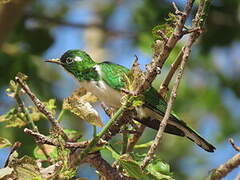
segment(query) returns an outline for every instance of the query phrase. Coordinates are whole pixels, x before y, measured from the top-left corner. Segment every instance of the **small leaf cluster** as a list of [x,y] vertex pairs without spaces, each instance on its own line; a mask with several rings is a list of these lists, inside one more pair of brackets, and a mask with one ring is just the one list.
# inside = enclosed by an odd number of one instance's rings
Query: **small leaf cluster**
[[[116,160],[115,165],[117,165],[118,169],[123,169],[123,171],[127,176],[140,180],[144,179],[145,180],[174,180],[172,177],[172,173],[170,170],[170,166],[159,158],[155,157],[147,167],[146,169],[142,170],[141,166],[140,165],[146,155],[147,154],[138,155],[140,154],[135,153],[125,154],[121,155],[114,149],[110,146],[106,145],[102,149],[110,152],[113,158]],[[142,144],[143,147],[146,144]]]

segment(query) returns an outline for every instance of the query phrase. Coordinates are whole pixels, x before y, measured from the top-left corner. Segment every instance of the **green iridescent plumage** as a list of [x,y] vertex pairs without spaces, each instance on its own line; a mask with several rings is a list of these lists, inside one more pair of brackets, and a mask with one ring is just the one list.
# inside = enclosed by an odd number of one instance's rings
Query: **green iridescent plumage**
[[126,74],[130,70],[122,66],[108,62],[102,62],[104,63],[99,63],[99,66],[101,70],[102,75],[102,79],[110,86],[115,89],[120,91],[121,88],[124,88],[124,74]]
[[[121,105],[120,102],[121,97],[120,93],[120,89],[125,87],[125,78],[124,78],[129,71],[130,70],[120,65],[115,64],[108,62],[97,63],[93,61],[89,55],[83,51],[77,50],[68,50],[60,59],[60,61],[52,60],[47,61],[59,64],[67,71],[79,80],[80,85],[84,86],[87,90],[91,92],[95,95],[102,101],[108,105],[116,109]],[[136,120],[151,128],[158,130],[160,122],[166,111],[167,105],[163,98],[159,94],[156,89],[152,87],[144,92],[144,103],[142,107],[136,108],[137,116],[133,117]],[[199,134],[189,127],[187,125],[184,121],[178,119],[176,115],[172,113],[168,121],[168,123],[165,129],[165,132],[176,135],[181,136],[185,136],[207,151],[212,152],[214,151],[215,147],[213,146],[200,136]]]

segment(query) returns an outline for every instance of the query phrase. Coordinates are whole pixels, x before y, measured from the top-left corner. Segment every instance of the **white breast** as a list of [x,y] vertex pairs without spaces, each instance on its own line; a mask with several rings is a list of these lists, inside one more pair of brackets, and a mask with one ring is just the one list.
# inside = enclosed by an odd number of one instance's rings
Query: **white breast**
[[102,80],[98,81],[84,81],[80,82],[80,85],[85,88],[85,89],[93,94],[98,97],[99,100],[103,102],[108,106],[110,106],[114,108],[116,108],[120,107],[120,104],[121,96],[120,92],[112,88],[108,85]]

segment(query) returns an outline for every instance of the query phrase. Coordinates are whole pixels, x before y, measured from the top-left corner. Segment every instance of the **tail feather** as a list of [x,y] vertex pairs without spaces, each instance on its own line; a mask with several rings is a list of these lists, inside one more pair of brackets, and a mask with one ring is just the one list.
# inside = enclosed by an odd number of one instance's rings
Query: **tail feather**
[[[180,136],[185,136],[192,141],[205,150],[209,152],[214,152],[214,151],[216,148],[211,144],[199,135],[199,134],[189,127],[187,125],[185,122],[179,120],[173,116],[168,121],[168,123],[165,129],[165,132],[168,133]],[[156,119],[145,118],[139,119],[134,119],[150,128],[158,130],[160,125],[160,121]]]

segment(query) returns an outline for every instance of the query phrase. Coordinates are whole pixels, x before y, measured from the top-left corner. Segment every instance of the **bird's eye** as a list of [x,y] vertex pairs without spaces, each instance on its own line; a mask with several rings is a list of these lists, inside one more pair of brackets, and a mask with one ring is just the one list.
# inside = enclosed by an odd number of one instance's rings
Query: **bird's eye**
[[73,59],[71,58],[66,58],[66,63],[69,64],[73,63]]

